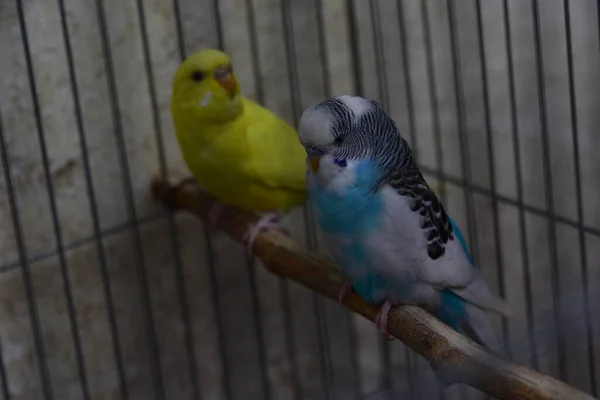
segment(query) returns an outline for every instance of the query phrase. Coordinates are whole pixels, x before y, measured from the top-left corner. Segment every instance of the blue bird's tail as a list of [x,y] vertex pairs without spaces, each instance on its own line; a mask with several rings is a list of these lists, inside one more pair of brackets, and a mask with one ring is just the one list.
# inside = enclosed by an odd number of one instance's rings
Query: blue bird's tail
[[444,289],[442,297],[442,305],[436,312],[437,317],[457,331],[468,337],[499,357],[506,358],[506,353],[495,334],[486,311],[477,306],[466,301],[457,295],[452,290]]
[[504,301],[491,293],[479,271],[474,266],[466,241],[459,228],[451,217],[448,218],[469,262],[473,265],[475,277],[469,285],[463,288],[444,289],[442,297],[442,303],[437,315],[440,319],[458,331],[484,347],[489,351],[502,358],[507,358],[506,350],[502,347],[495,334],[487,315],[486,310],[491,311],[505,317],[513,315],[511,309]]

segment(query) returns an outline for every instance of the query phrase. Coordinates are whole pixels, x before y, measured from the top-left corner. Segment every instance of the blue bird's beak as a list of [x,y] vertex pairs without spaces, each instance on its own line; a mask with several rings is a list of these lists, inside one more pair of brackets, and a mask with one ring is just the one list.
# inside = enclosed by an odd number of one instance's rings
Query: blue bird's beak
[[318,173],[319,169],[319,167],[320,157],[309,157],[312,170],[315,172],[313,173]]

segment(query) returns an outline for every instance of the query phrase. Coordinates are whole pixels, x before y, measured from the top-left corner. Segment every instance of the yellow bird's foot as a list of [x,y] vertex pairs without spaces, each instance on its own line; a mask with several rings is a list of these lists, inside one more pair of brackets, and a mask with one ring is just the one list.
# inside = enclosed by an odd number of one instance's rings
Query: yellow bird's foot
[[257,223],[251,227],[249,229],[245,235],[243,240],[247,242],[246,243],[248,253],[251,253],[252,247],[255,240],[258,235],[262,232],[271,228],[276,228],[288,234],[290,233],[280,225],[279,221],[281,217],[279,213],[275,212],[271,212],[263,214]]
[[338,299],[339,303],[343,303],[344,299],[351,293],[352,289],[352,287],[350,283],[345,283],[338,295]]
[[176,191],[183,189],[185,186],[192,185],[196,185],[197,187],[198,183],[197,180],[193,177],[187,177],[182,179],[170,189]]
[[174,207],[170,205],[169,201],[175,193],[183,189],[187,186],[192,184],[199,185],[194,177],[186,177],[181,180],[176,184],[170,187],[164,194],[162,199],[162,203],[166,205],[167,208],[174,210]]
[[222,215],[222,214],[229,206],[226,204],[215,199],[208,214],[208,218],[210,222],[210,227],[212,230],[216,230],[216,226]]
[[387,299],[383,305],[382,305],[378,314],[376,318],[375,323],[377,327],[384,336],[390,341],[395,340],[393,336],[389,335],[388,328],[388,322],[389,312],[391,308],[391,304]]

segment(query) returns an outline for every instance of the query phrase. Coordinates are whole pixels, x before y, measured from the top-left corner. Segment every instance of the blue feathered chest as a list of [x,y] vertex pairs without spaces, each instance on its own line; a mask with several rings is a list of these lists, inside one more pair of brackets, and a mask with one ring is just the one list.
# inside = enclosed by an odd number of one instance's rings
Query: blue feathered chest
[[383,212],[383,200],[379,194],[366,196],[358,190],[353,189],[346,191],[343,195],[333,192],[315,189],[309,189],[311,203],[321,228],[330,240],[328,242],[332,254],[351,283],[353,287],[361,297],[370,302],[377,303],[382,300],[375,294],[383,292],[385,285],[384,279],[373,274],[371,253],[369,248],[365,244],[366,237],[377,232]]
[[309,189],[310,201],[323,232],[344,236],[360,236],[367,235],[376,230],[379,224],[383,210],[383,203],[381,197],[377,194],[372,194],[366,197],[364,192],[354,188],[347,189],[343,194],[325,190],[314,189]]
[[384,201],[380,192],[372,189],[377,179],[378,171],[370,162],[362,162],[354,169],[354,181],[342,189],[329,186],[324,187],[317,185],[308,185],[308,191],[312,207],[324,232],[344,236],[361,236],[370,234],[378,228],[385,210]]

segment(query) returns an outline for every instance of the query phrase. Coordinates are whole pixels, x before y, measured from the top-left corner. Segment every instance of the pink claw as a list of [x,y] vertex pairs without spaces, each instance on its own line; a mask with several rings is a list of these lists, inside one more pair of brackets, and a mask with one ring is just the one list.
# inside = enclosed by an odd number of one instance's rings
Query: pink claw
[[214,231],[216,228],[216,226],[221,217],[223,212],[228,208],[228,205],[219,201],[215,200],[212,205],[210,210],[208,214],[209,221],[210,221],[211,227]]
[[266,230],[270,228],[275,228],[287,232],[279,223],[280,215],[276,212],[271,212],[263,215],[255,225],[250,228],[244,236],[244,240],[246,241],[248,254],[251,253],[252,247],[254,242],[256,238],[261,232]]
[[352,288],[351,284],[347,283],[346,282],[340,291],[338,297],[338,301],[341,303],[343,303],[344,299],[351,293]]
[[394,340],[393,336],[389,335],[388,328],[388,322],[389,312],[392,306],[390,302],[386,300],[384,304],[381,306],[380,311],[377,316],[375,322],[376,326],[379,328],[380,332],[390,340]]

